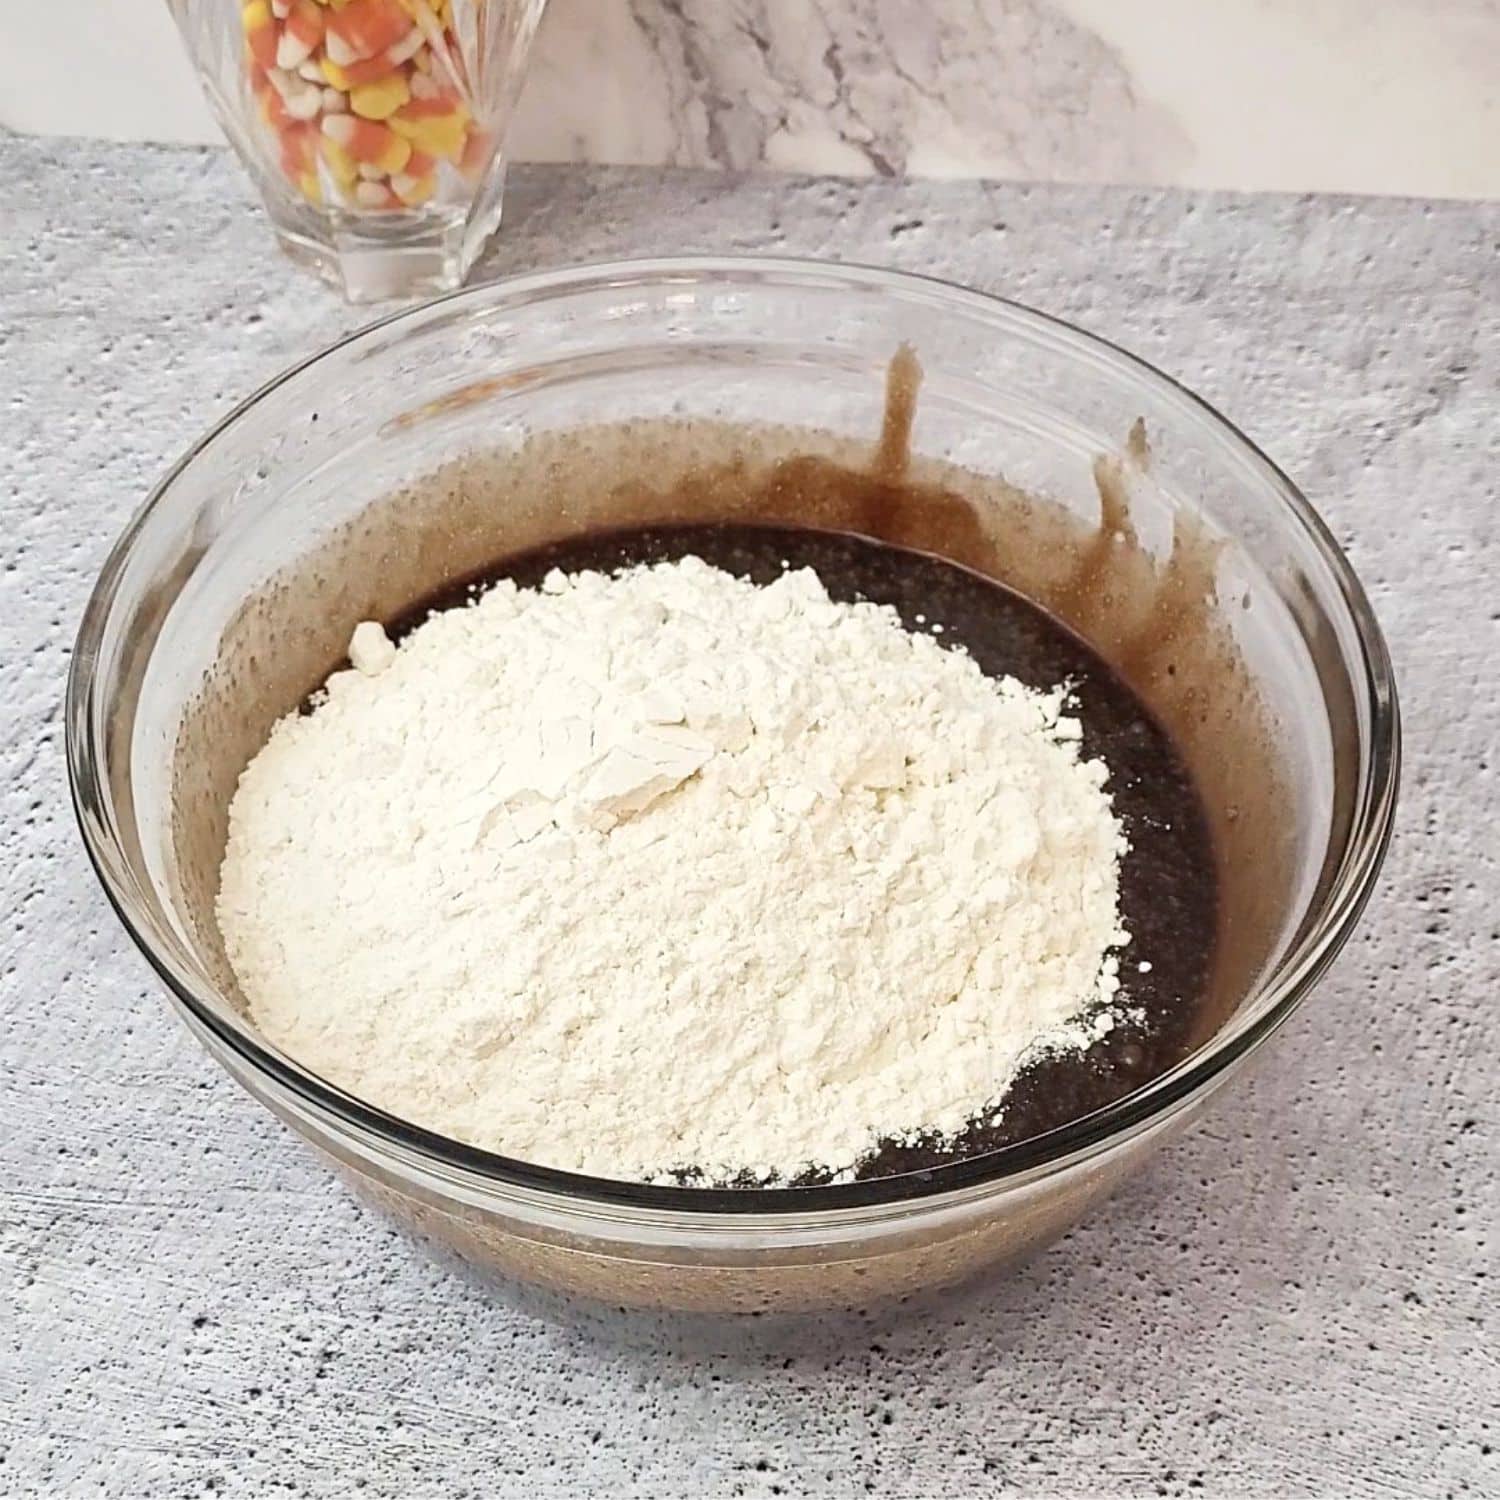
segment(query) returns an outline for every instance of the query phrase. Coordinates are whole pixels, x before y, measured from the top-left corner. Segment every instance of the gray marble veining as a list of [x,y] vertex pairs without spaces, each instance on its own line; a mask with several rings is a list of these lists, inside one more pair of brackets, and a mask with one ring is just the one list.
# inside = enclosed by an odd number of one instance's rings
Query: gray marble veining
[[[585,143],[591,159],[646,160],[741,170],[763,165],[855,175],[915,175],[1136,180],[1181,166],[1192,150],[1183,132],[1164,111],[1137,98],[1120,54],[1050,0],[1008,0],[1003,4],[925,5],[873,0],[634,0],[604,12],[583,10],[572,0],[555,0],[514,144],[519,159],[567,157]],[[615,120],[597,105],[592,131],[558,139],[547,102],[562,95],[581,70],[597,77],[605,58],[624,80],[628,105]]]
[[1216,0],[1133,0],[752,0],[551,0],[513,137],[517,159],[661,163],[743,169],[767,165],[801,172],[1418,192],[1500,196],[1500,97],[1494,92],[1494,59],[1500,49],[1500,0],[1456,0],[1440,9],[1365,0]]
[[[517,159],[744,168],[767,166],[798,172],[1141,183],[1239,189],[1350,191],[1431,196],[1500,197],[1499,0],[1211,0],[697,0],[549,0],[512,141]],[[14,6],[0,58],[0,122],[35,131],[152,140],[219,141],[161,4],[53,0],[46,6]]]

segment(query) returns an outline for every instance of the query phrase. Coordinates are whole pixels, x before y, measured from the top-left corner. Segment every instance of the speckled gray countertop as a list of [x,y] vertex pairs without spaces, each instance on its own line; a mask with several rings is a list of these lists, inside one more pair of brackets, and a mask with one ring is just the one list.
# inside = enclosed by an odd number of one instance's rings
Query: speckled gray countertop
[[1117,339],[1185,380],[1230,414],[1305,486],[1351,554],[1390,635],[1407,715],[1407,770],[1398,831],[1379,894],[1346,954],[1251,1078],[1102,1212],[1018,1273],[914,1307],[783,1324],[708,1324],[501,1300],[432,1263],[330,1183],[317,1163],[195,1049],[114,920],[88,871],[67,805],[59,701],[70,644],[91,579],[114,534],[168,462],[213,419],[286,362],[356,324],[359,316],[280,263],[236,170],[223,153],[0,140],[0,759],[0,1493],[21,1495],[606,1496],[1290,1495],[1427,1496],[1500,1493],[1495,1305],[1500,941],[1495,823],[1500,729],[1496,442],[1500,360],[1500,207],[961,184],[908,185],[544,167],[519,173],[488,274],[626,253],[785,250],[914,267],[1013,295]]

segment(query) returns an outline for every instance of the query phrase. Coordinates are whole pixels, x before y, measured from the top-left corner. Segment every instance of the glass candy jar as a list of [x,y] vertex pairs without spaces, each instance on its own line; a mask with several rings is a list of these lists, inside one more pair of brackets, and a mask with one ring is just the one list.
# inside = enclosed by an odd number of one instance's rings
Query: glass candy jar
[[251,173],[284,249],[356,302],[433,293],[459,285],[499,223],[505,171],[505,135],[524,76],[526,57],[546,0],[168,0],[219,123]]

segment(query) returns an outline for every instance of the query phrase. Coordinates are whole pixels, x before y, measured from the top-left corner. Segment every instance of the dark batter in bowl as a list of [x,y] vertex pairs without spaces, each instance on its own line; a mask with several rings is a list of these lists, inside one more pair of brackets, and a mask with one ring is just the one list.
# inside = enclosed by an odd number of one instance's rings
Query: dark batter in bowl
[[812,568],[836,600],[866,600],[895,607],[908,630],[936,630],[943,645],[965,648],[987,675],[1009,675],[1040,691],[1072,683],[1077,699],[1071,711],[1083,722],[1083,758],[1102,758],[1110,769],[1109,789],[1130,846],[1120,866],[1120,908],[1132,941],[1120,954],[1119,1025],[1086,1051],[1040,1056],[1011,1084],[998,1117],[974,1121],[954,1139],[886,1142],[857,1166],[856,1177],[867,1178],[930,1167],[1036,1135],[1108,1104],[1178,1062],[1188,1051],[1210,971],[1216,923],[1217,881],[1209,828],[1197,790],[1167,732],[1105,661],[1064,625],[1002,584],[938,557],[860,536],[810,529],[747,524],[677,524],[596,532],[522,552],[425,599],[390,624],[397,635],[503,577],[531,589],[552,569],[608,571],[691,556],[760,584],[771,583],[787,566]]

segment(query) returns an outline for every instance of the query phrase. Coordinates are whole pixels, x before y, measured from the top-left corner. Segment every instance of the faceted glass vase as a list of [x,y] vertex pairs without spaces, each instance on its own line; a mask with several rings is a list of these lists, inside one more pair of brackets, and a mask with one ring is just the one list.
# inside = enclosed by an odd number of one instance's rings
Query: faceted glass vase
[[429,294],[459,286],[500,220],[506,161],[504,142],[545,0],[167,0],[212,108],[256,185],[284,249],[356,302]]

